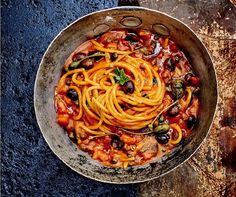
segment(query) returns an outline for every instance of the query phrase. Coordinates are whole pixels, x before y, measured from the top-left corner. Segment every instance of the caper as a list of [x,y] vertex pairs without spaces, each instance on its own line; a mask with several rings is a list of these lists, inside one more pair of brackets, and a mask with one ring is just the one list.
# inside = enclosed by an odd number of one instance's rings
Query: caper
[[162,124],[158,125],[158,126],[154,128],[154,132],[157,133],[167,133],[168,132],[170,128],[168,124]]
[[160,144],[164,144],[168,143],[168,142],[170,138],[169,134],[165,133],[161,133],[156,135],[156,139]]
[[163,123],[165,119],[163,114],[161,114],[160,116],[159,114],[158,121],[159,123]]
[[177,80],[173,80],[171,84],[171,91],[175,99],[177,99],[181,98],[184,94],[184,84],[182,80],[178,79]]

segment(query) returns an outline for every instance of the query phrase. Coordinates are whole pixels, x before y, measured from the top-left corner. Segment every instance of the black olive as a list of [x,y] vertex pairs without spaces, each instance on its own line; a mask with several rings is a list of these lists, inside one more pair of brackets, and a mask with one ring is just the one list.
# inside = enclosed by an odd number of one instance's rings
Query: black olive
[[80,60],[86,57],[86,55],[87,54],[83,53],[80,52],[76,54],[72,57],[72,61],[75,62]]
[[125,93],[133,93],[135,89],[134,83],[130,80],[126,82],[125,82],[123,86],[123,89]]
[[68,96],[71,100],[76,101],[78,100],[78,94],[74,89],[70,89],[68,90],[66,96],[67,94],[67,98]]
[[179,111],[179,109],[178,105],[176,105],[172,106],[167,112],[168,112],[168,115],[173,116],[174,116],[178,115]]
[[138,38],[135,34],[128,34],[125,38],[125,40],[132,42],[137,42]]
[[92,67],[94,63],[94,58],[88,58],[90,59],[86,59],[82,61],[79,65],[79,66],[83,68],[88,69],[92,68]]
[[175,70],[175,64],[171,58],[167,58],[164,63],[164,65],[167,69],[171,71],[171,72]]
[[161,143],[159,144],[164,144],[168,143],[168,142],[170,138],[169,134],[167,133],[159,133],[161,134],[156,134],[156,138],[157,142]]
[[111,146],[112,146],[117,149],[118,149],[118,150],[123,148],[124,144],[124,142],[120,140],[120,137],[116,135],[112,135],[111,138]]
[[187,127],[190,129],[195,125],[196,121],[196,117],[192,115],[188,118],[187,123]]
[[116,60],[118,58],[118,54],[116,53],[112,53],[111,56],[111,60],[112,62]]

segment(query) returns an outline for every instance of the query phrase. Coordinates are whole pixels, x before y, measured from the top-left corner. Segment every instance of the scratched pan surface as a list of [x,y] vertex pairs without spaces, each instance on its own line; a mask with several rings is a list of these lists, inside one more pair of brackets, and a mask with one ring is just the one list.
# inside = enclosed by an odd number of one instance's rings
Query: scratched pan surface
[[[217,101],[217,82],[214,67],[210,57],[206,49],[202,43],[192,31],[188,27],[178,20],[163,13],[145,8],[135,7],[118,7],[97,12],[87,15],[79,19],[61,31],[49,46],[43,57],[39,67],[35,82],[34,97],[34,103],[37,120],[42,133],[49,146],[56,155],[68,166],[80,174],[93,179],[104,182],[121,184],[142,182],[156,178],[169,172],[177,167],[193,155],[207,135],[214,117]],[[78,149],[69,139],[66,133],[56,122],[56,112],[54,106],[54,90],[60,76],[65,59],[73,52],[76,47],[88,39],[99,34],[115,28],[140,28],[149,29],[155,32],[165,35],[170,35],[180,47],[187,57],[201,81],[201,108],[199,118],[199,122],[188,139],[183,141],[180,146],[173,150],[170,154],[165,156],[160,160],[143,166],[131,167],[127,169],[116,169],[105,167],[90,158],[88,154]]]

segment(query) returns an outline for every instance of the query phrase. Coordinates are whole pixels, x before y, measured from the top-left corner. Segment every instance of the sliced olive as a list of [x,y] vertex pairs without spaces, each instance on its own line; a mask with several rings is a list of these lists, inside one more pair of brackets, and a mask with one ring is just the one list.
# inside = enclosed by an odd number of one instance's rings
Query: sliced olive
[[115,61],[118,57],[118,54],[116,53],[112,53],[111,56],[111,61]]
[[158,125],[158,126],[154,128],[154,132],[157,133],[167,133],[168,132],[170,128],[168,124],[162,124]]
[[159,144],[164,144],[168,143],[168,142],[170,138],[169,134],[165,133],[159,133],[161,134],[157,134],[156,137],[157,142],[161,143]]
[[120,138],[120,137],[116,135],[112,135],[111,138],[111,146],[112,146],[117,149],[118,149],[118,150],[123,148],[124,144],[123,140],[122,142]]
[[70,89],[68,90],[66,96],[67,94],[67,98],[68,96],[71,100],[76,101],[78,100],[78,94],[74,89]]
[[88,58],[90,59],[86,59],[81,62],[79,66],[86,69],[91,69],[93,66],[94,62],[94,58]]
[[179,109],[178,105],[175,105],[173,106],[167,111],[168,115],[173,116],[174,116],[178,115],[179,111]]
[[80,53],[76,53],[72,58],[72,61],[75,62],[80,60],[86,57],[86,54],[84,53],[78,52]]
[[135,88],[134,83],[130,80],[126,82],[125,82],[123,86],[123,89],[125,93],[131,93],[132,94],[134,92]]
[[192,115],[187,119],[187,126],[189,129],[193,128],[194,124],[195,126],[196,121],[196,117]]

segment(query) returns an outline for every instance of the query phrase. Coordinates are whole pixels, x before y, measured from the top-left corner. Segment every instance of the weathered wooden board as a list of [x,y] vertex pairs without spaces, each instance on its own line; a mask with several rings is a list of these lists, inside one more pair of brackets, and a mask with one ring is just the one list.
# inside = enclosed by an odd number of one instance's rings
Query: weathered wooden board
[[163,11],[181,20],[191,27],[200,37],[208,49],[212,57],[217,72],[219,91],[219,97],[218,108],[214,122],[209,135],[195,155],[183,165],[172,172],[158,179],[144,183],[139,185],[139,195],[143,197],[159,196],[163,197],[167,196],[182,197],[189,196],[193,197],[206,196],[236,196],[236,6],[236,1],[218,0],[211,1],[205,0],[192,0],[188,1],[166,0],[140,0],[141,6]]

